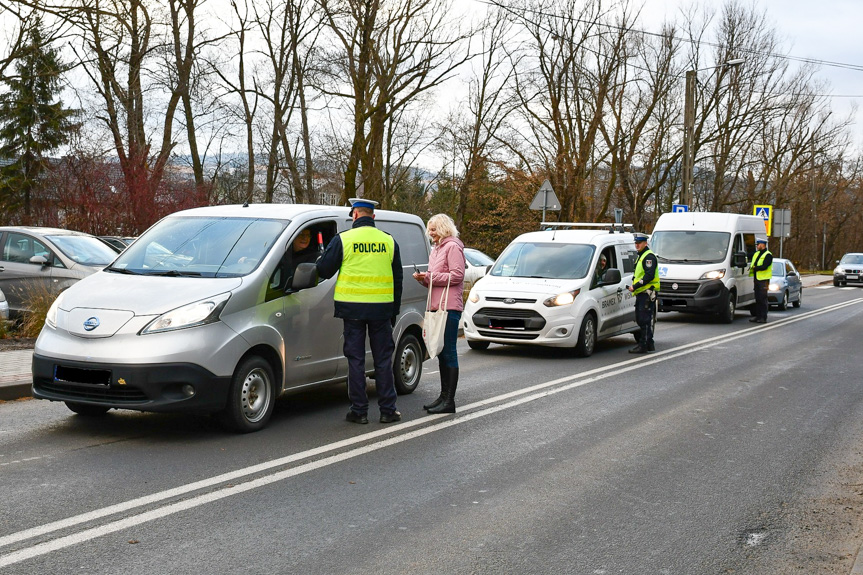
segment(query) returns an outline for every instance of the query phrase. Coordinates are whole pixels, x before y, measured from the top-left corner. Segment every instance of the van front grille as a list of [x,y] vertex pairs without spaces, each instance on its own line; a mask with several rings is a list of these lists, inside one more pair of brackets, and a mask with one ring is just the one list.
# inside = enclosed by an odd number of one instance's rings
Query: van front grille
[[120,387],[116,386],[76,384],[60,381],[49,382],[42,379],[34,379],[34,386],[38,392],[53,399],[70,401],[83,400],[96,400],[114,403],[143,403],[149,400],[142,390],[125,386]]
[[[698,290],[701,284],[694,282],[686,282],[660,281],[660,293],[665,294],[669,294],[694,295]],[[676,290],[671,286],[676,285]]]
[[496,331],[478,330],[479,334],[485,337],[500,339],[523,340],[532,340],[537,338],[539,334],[517,333],[507,333]]

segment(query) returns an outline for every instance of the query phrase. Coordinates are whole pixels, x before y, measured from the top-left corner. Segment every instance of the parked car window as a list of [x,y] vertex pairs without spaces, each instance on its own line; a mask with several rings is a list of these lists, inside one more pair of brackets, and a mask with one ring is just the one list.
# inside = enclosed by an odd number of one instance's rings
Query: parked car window
[[579,244],[541,243],[526,242],[510,244],[500,257],[490,273],[495,276],[544,278],[563,279],[578,279],[586,277],[591,270],[591,263],[595,249],[592,245]]
[[50,250],[40,242],[31,236],[14,232],[9,232],[6,236],[3,249],[3,260],[18,263],[30,263],[30,259],[35,256],[40,255],[50,260],[51,254]]
[[494,264],[494,260],[481,251],[469,248],[465,248],[464,252],[465,258],[472,266],[485,266]]
[[[48,235],[47,238],[65,255],[77,263],[89,266],[103,266],[112,262],[117,255],[116,252],[95,237],[83,235]],[[49,260],[51,256],[46,256]]]

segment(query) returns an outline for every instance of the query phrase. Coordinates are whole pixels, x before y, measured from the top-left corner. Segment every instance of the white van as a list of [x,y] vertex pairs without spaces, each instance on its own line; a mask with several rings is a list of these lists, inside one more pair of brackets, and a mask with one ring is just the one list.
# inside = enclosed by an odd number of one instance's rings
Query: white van
[[[490,343],[535,345],[571,348],[580,356],[592,355],[597,340],[632,332],[638,340],[639,330],[635,320],[634,296],[625,288],[631,284],[637,255],[632,235],[619,226],[615,229],[609,224],[553,224],[554,229],[523,234],[514,239],[497,260],[489,273],[471,289],[463,315],[464,335],[471,349],[487,349]],[[603,257],[607,268],[599,274],[597,266]],[[558,229],[558,227],[578,227],[582,229]]]
[[754,280],[749,275],[749,263],[756,250],[755,237],[766,235],[764,220],[756,216],[722,213],[700,212],[662,213],[654,228],[649,244],[659,261],[660,289],[658,295],[658,311],[663,312],[675,311],[715,315],[724,323],[731,323],[738,308],[754,305]]
[[[33,356],[33,397],[64,402],[72,411],[85,415],[102,415],[110,409],[215,413],[229,427],[242,432],[256,431],[268,423],[277,395],[310,386],[346,381],[348,366],[343,354],[342,320],[334,317],[333,291],[337,276],[317,283],[314,265],[308,262],[338,233],[352,228],[348,207],[264,204],[197,208],[173,214],[156,223],[103,270],[84,278],[61,294],[50,309]],[[394,330],[395,352],[393,368],[397,393],[411,393],[420,381],[424,353],[421,332],[427,289],[409,278],[414,266],[428,268],[429,244],[421,218],[403,213],[376,210],[376,226],[392,235],[398,243],[405,276],[401,308]],[[312,245],[294,254],[292,241],[305,229],[311,230]],[[368,347],[365,367],[370,375],[375,369]]]

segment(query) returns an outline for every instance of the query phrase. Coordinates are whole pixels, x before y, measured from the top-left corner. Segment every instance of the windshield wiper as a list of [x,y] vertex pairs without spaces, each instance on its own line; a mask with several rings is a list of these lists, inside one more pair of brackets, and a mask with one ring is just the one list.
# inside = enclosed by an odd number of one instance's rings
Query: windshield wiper
[[114,266],[109,266],[103,269],[106,271],[123,274],[134,275],[143,275],[139,272],[137,272],[130,269],[113,267]]
[[198,272],[183,272],[176,270],[165,270],[167,271],[153,272],[146,275],[156,276],[177,277],[200,277],[202,273]]

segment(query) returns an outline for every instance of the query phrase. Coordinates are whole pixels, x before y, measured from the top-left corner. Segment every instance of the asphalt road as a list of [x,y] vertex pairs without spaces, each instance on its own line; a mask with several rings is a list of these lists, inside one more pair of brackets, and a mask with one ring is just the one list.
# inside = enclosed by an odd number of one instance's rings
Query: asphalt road
[[659,315],[656,353],[647,357],[627,355],[631,336],[601,342],[592,358],[578,359],[558,350],[493,346],[485,352],[471,351],[460,341],[461,378],[457,416],[426,416],[420,406],[436,395],[436,362],[429,362],[418,392],[400,398],[402,424],[357,426],[342,421],[348,405],[343,384],[280,399],[270,427],[251,435],[228,435],[206,417],[113,412],[101,420],[75,416],[61,404],[30,400],[0,404],[0,572],[4,574],[63,573],[574,573],[579,574],[850,573],[859,545],[863,496],[855,512],[824,524],[811,554],[800,556],[803,517],[838,483],[863,483],[855,474],[863,440],[863,400],[859,356],[863,334],[863,289],[832,288],[807,290],[803,308],[770,313],[770,324],[750,324],[744,311],[731,326],[683,315]]

